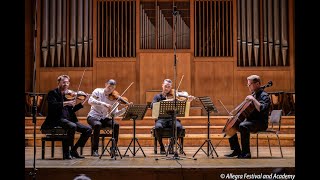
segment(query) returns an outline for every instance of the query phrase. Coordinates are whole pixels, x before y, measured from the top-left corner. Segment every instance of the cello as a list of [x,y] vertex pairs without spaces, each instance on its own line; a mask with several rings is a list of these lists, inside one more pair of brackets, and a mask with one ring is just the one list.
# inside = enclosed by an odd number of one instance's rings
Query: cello
[[[234,110],[232,110],[230,114],[231,116],[227,121],[222,131],[223,134],[224,132],[224,137],[228,136],[229,138],[236,134],[239,129],[239,124],[245,120],[255,109],[255,108],[254,104],[250,101],[245,100],[237,106]],[[263,89],[272,86],[272,81],[270,81],[265,85],[260,87]],[[255,92],[251,94],[255,96]]]

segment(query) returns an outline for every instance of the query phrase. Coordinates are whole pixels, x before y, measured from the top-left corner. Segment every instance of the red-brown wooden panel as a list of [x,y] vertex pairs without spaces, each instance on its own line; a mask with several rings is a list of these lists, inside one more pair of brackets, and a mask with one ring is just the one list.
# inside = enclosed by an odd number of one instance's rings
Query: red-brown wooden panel
[[183,75],[183,78],[179,90],[186,90],[190,95],[191,89],[191,68],[190,61],[191,57],[190,53],[176,53],[177,62],[175,67],[174,62],[174,53],[140,53],[140,73],[139,71],[140,79],[140,102],[145,103],[146,95],[146,91],[151,90],[161,90],[161,86],[164,79],[168,78],[174,81],[174,72],[176,71],[176,80],[175,82],[177,88]]

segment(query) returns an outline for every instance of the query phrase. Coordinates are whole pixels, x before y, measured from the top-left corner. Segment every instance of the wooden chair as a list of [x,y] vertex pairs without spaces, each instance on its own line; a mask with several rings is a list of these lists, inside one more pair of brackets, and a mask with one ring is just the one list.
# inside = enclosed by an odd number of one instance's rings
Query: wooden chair
[[[99,142],[101,138],[101,152],[102,152],[105,146],[105,138],[108,137],[112,138],[112,128],[110,127],[104,127],[106,128],[101,128],[101,129],[99,137]],[[93,148],[92,150],[93,146],[92,148],[93,140],[93,133],[92,133],[90,138],[91,144],[91,155],[93,155]],[[83,147],[80,147],[80,155],[84,154],[83,153]],[[101,133],[101,131],[102,131],[104,132]],[[99,144],[100,146],[100,143]]]
[[[46,135],[45,136],[41,138],[42,146],[42,159],[45,159],[45,142],[47,141],[51,141],[51,157],[54,158],[54,154],[55,142],[57,141],[61,141],[61,142],[67,138],[67,136],[66,132],[62,127],[58,126],[56,126],[56,127],[48,129],[41,129],[41,133]],[[62,153],[63,151],[63,142],[62,144]]]
[[[178,138],[178,145],[180,153],[185,155],[184,151],[183,150],[183,143],[185,135],[185,129],[183,126],[182,131],[179,137]],[[164,128],[162,132],[163,133],[162,136],[164,138],[169,138],[173,137],[172,130],[172,128]],[[154,153],[157,154],[157,145],[158,141],[156,137],[155,128],[154,126],[151,130],[151,133],[154,139]]]
[[271,127],[263,131],[259,131],[256,133],[256,137],[257,153],[257,157],[259,157],[259,152],[258,145],[259,135],[262,134],[266,134],[267,136],[269,148],[270,153],[271,157],[272,155],[270,144],[270,141],[268,135],[272,134],[275,135],[276,135],[278,143],[280,150],[281,156],[283,159],[283,155],[281,147],[280,140],[278,135],[280,131],[281,127],[282,111],[283,110],[272,110],[271,113],[269,120],[269,124]]

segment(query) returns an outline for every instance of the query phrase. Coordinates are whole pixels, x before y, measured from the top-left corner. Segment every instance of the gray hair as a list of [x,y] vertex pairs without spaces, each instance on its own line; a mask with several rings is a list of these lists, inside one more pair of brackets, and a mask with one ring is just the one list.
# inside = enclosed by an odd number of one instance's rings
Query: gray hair
[[257,75],[251,75],[247,77],[247,80],[250,80],[254,83],[258,82],[261,83],[261,80],[259,76]]
[[81,174],[77,176],[72,180],[91,180],[91,178],[90,178],[84,174]]
[[59,83],[62,79],[67,78],[69,81],[70,79],[71,78],[67,75],[60,75],[57,79],[57,80]]

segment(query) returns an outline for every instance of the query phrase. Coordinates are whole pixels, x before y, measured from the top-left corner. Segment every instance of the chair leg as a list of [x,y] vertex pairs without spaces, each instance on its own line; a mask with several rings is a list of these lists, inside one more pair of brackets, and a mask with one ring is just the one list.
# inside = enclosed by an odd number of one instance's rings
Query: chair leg
[[[64,160],[65,159],[64,156],[64,146],[62,144],[61,148],[62,146],[62,159]],[[62,143],[63,143],[63,142],[62,141]]]
[[184,138],[182,137],[180,137],[180,145],[181,145],[180,149],[180,153],[184,153],[183,148],[183,144]]
[[282,148],[281,147],[280,140],[278,134],[276,134],[277,137],[280,150],[281,156],[283,158]]
[[104,143],[105,145],[104,140],[105,142],[105,137],[100,138],[102,139],[102,143],[101,152],[103,152],[104,148]]
[[154,154],[157,154],[157,139],[158,138],[154,137]]
[[258,146],[258,134],[257,133],[256,138],[257,152],[257,159],[259,157]]
[[267,136],[268,143],[269,147],[269,151],[272,158],[271,146],[270,145],[270,141],[268,135]]
[[83,155],[83,147],[80,147],[80,155]]
[[54,158],[54,153],[55,141],[51,141],[51,157]]
[[45,140],[42,139],[42,159],[44,159],[45,155]]
[[91,144],[91,157],[93,154],[93,138],[92,134],[90,138]]

